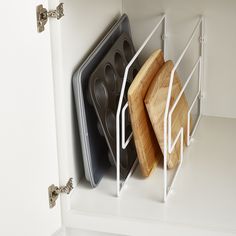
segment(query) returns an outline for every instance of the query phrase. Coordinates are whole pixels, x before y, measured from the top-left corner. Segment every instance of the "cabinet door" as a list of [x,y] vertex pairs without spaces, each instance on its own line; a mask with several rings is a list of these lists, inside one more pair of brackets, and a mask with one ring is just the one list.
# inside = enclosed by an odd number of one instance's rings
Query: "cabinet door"
[[0,36],[0,136],[0,182],[1,186],[0,195],[0,235],[10,236],[14,235],[35,236],[50,235],[60,227],[60,208],[59,201],[54,209],[49,209],[47,187],[53,183],[58,185],[58,177],[56,136],[52,71],[51,66],[50,39],[48,25],[46,31],[41,34],[37,33],[36,24],[36,5],[41,3],[47,6],[47,0],[33,1],[19,1],[10,0],[1,2],[0,27],[1,31]]

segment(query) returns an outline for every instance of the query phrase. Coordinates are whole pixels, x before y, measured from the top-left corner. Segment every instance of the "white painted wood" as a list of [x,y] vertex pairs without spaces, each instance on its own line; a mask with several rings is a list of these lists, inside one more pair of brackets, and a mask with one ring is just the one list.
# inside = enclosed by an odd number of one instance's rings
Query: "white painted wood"
[[[1,222],[0,235],[17,235],[32,236],[51,235],[59,228],[61,223],[59,202],[54,210],[49,210],[47,188],[51,183],[58,184],[57,163],[57,143],[60,172],[60,184],[65,184],[69,177],[74,177],[76,185],[82,174],[82,168],[77,126],[73,104],[73,97],[71,85],[71,78],[74,71],[100,39],[108,27],[120,14],[123,8],[128,13],[131,20],[134,38],[137,46],[141,43],[157,15],[165,11],[168,17],[168,31],[172,32],[168,43],[169,47],[168,56],[176,59],[188,36],[196,19],[196,14],[203,13],[206,17],[207,24],[206,63],[206,77],[205,90],[207,95],[204,110],[205,114],[230,117],[236,117],[234,69],[236,65],[233,56],[236,52],[233,46],[236,34],[234,25],[236,3],[230,0],[213,2],[209,0],[177,1],[163,0],[145,2],[140,0],[117,1],[113,0],[91,1],[79,0],[65,1],[65,16],[59,21],[52,19],[47,26],[45,32],[41,34],[36,33],[35,8],[38,2],[46,5],[46,0],[36,0],[32,2],[14,1],[10,0],[0,3],[3,10],[0,16],[1,36],[0,53],[1,70],[0,103],[0,154],[1,160],[0,171],[1,187],[0,218]],[[201,122],[194,143],[187,151],[182,170],[176,184],[175,192],[167,204],[160,204],[162,184],[162,170],[155,171],[149,179],[143,180],[138,169],[131,178],[126,189],[120,199],[114,198],[115,190],[114,176],[110,175],[103,179],[98,188],[91,190],[83,181],[74,191],[71,197],[62,196],[62,220],[64,225],[75,228],[57,232],[68,236],[79,235],[96,235],[107,236],[112,234],[133,235],[169,235],[177,234],[186,235],[236,235],[236,218],[235,161],[233,148],[236,138],[236,119],[228,119],[205,117]],[[58,5],[59,0],[50,0],[48,6],[52,9]],[[57,141],[55,124],[54,94],[56,109]],[[49,35],[49,24],[51,28],[51,39]],[[188,62],[185,68],[190,68]],[[51,62],[51,48],[53,61]]]
[[138,168],[129,181],[127,187],[124,191],[119,199],[115,197],[115,185],[114,176],[110,175],[103,179],[97,189],[90,189],[85,183],[81,183],[71,196],[72,210],[68,212],[64,223],[69,227],[113,233],[133,235],[145,235],[146,231],[150,235],[171,235],[174,233],[178,235],[232,235],[236,233],[236,207],[235,203],[236,195],[235,181],[236,175],[235,169],[236,161],[233,147],[236,139],[236,119],[228,119],[208,117],[203,117],[193,143],[186,151],[183,166],[176,184],[175,190],[166,204],[160,202],[162,198],[161,192],[163,171],[159,168],[147,179],[142,178]]
[[[59,155],[60,183],[64,184],[68,177],[73,177],[75,185],[83,174],[82,167],[82,161],[77,123],[72,90],[72,77],[73,73],[78,66],[88,54],[96,45],[103,35],[109,28],[116,18],[120,15],[121,9],[121,1],[113,0],[92,1],[78,0],[64,0],[64,11],[65,15],[58,23],[55,19],[50,21],[51,31],[53,66],[56,103],[57,124]],[[62,220],[64,223],[64,216],[70,207],[69,196],[62,196]],[[49,4],[51,8],[60,2],[57,0],[50,0]]]
[[[230,0],[221,1],[203,0],[180,0],[176,1],[170,0],[150,0],[146,1],[140,0],[123,0],[124,8],[128,15],[131,21],[133,36],[136,45],[140,45],[156,20],[158,15],[164,12],[167,14],[167,32],[169,37],[167,42],[168,48],[168,59],[177,59],[186,42],[198,15],[203,14],[206,18],[206,49],[205,53],[206,57],[205,70],[205,87],[206,97],[204,101],[204,113],[207,115],[236,118],[236,108],[235,104],[236,96],[235,90],[236,86],[235,72],[236,64],[235,56],[236,52],[236,47],[234,46],[236,39],[236,26],[235,28],[236,16],[235,12],[236,6],[236,1]],[[182,74],[186,75],[190,69],[196,56],[196,52],[191,48],[189,53],[183,63]],[[159,41],[158,36],[155,43]],[[155,50],[152,45],[151,50]]]
[[120,236],[122,235],[115,234],[105,233],[94,231],[82,230],[67,228],[66,231],[66,236]]
[[[167,230],[163,230],[159,228],[159,224],[155,226],[160,229],[158,231],[158,233],[154,233],[154,234],[149,230],[146,232],[136,233],[132,235],[144,236],[143,235],[153,236],[160,235],[164,236],[181,235],[186,236],[190,235],[197,236],[201,235],[202,236],[229,236],[236,235],[231,233],[213,232],[215,231],[200,230],[183,228],[179,229],[177,232],[175,227],[171,227],[169,226]],[[54,235],[57,236],[120,236],[122,235],[106,233],[88,231],[84,230],[70,230],[67,234],[63,235],[65,234]],[[126,225],[127,228],[133,227],[130,225]],[[129,236],[132,234],[123,234],[123,236],[125,235]]]
[[[168,31],[172,33],[169,40],[168,56],[176,59],[194,25],[196,13],[203,13],[207,18],[207,62],[205,90],[207,94],[204,110],[205,114],[232,117],[236,117],[234,88],[236,84],[232,78],[235,65],[234,50],[231,46],[236,34],[232,25],[235,20],[235,2],[229,0],[212,5],[211,1],[182,0],[178,2],[167,0],[134,1],[103,0],[98,2],[81,0],[65,1],[65,16],[59,21],[51,19],[43,34],[36,34],[35,11],[36,2],[45,4],[46,0],[36,1],[32,3],[6,1],[1,5],[5,10],[0,17],[1,30],[0,58],[2,67],[1,71],[0,104],[1,109],[0,138],[1,144],[0,153],[2,164],[0,168],[1,186],[2,186],[0,219],[4,224],[0,228],[0,235],[51,235],[60,225],[60,210],[59,203],[53,211],[48,209],[47,187],[52,183],[58,184],[56,159],[57,153],[53,95],[55,95],[57,135],[60,176],[60,184],[65,184],[69,177],[73,177],[76,185],[83,174],[78,136],[78,130],[73,103],[71,78],[74,71],[100,39],[108,27],[120,14],[123,8],[129,15],[136,45],[140,44],[159,14],[166,11],[168,18]],[[62,221],[64,225],[78,229],[57,232],[69,235],[108,235],[112,234],[133,235],[171,235],[178,233],[182,235],[232,235],[236,233],[236,210],[234,202],[236,194],[233,181],[236,177],[234,172],[235,160],[233,151],[230,147],[234,145],[236,129],[236,120],[228,119],[204,118],[194,143],[188,150],[181,174],[177,182],[175,193],[167,204],[160,204],[162,184],[162,170],[157,170],[151,177],[144,181],[137,170],[120,199],[115,198],[115,184],[113,175],[107,175],[97,189],[91,190],[83,181],[74,191],[71,197],[64,195],[61,202],[62,208]],[[222,70],[222,60],[216,60],[219,54],[229,60],[229,65]],[[48,7],[52,9],[59,5],[59,0],[51,0]],[[23,21],[16,28],[16,19]],[[50,49],[52,49],[52,65],[50,58]],[[230,30],[232,37],[225,37]],[[49,36],[49,23],[51,28],[51,39]],[[188,62],[185,68],[190,68]],[[53,82],[51,67],[53,67]],[[229,23],[229,27],[223,27]],[[219,17],[223,13],[224,17]]]
[[66,228],[62,228],[60,229],[51,236],[120,236],[122,235],[115,234],[105,233],[94,231],[84,230],[78,229]]
[[50,236],[66,236],[66,231],[65,227],[62,227],[60,228],[55,232]]
[[[60,206],[58,203],[54,210],[49,210],[47,187],[53,183],[58,184],[58,177],[54,101],[50,49],[50,40],[48,26],[46,31],[42,34],[38,34],[36,28],[36,6],[39,1],[16,1],[10,0],[1,2],[0,26],[1,30],[0,45],[0,59],[1,65],[0,74],[0,158],[1,162],[0,169],[0,187],[1,185],[0,218],[1,223],[0,230],[0,235],[9,236],[16,235],[33,236],[51,235],[56,229],[60,227]],[[47,0],[40,0],[40,2],[47,6]]]

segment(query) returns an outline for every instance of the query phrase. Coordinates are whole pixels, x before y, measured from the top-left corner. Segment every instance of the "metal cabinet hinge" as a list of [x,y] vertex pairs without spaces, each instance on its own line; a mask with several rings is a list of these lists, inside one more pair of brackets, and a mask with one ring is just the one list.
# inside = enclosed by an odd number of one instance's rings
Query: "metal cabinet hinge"
[[57,6],[56,10],[51,10],[49,11],[45,8],[44,8],[42,4],[37,6],[36,8],[37,24],[37,29],[39,33],[44,31],[46,23],[47,23],[49,17],[54,18],[56,18],[58,21],[63,15],[64,17],[64,12],[63,3],[61,3]]
[[56,204],[56,200],[57,200],[60,193],[64,193],[69,194],[73,188],[73,185],[72,178],[70,178],[66,185],[67,186],[64,186],[58,187],[53,184],[54,185],[49,186],[48,190],[49,198],[49,204],[50,208],[53,208]]

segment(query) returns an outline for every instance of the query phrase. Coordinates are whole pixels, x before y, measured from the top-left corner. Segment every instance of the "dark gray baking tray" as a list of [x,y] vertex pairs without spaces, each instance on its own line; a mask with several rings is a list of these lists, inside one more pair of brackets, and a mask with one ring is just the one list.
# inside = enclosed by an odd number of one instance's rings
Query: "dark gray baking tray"
[[128,17],[124,14],[118,21],[110,30],[104,38],[93,51],[80,67],[76,71],[73,76],[73,85],[75,100],[77,115],[79,126],[80,135],[82,150],[83,159],[85,174],[86,179],[90,182],[91,186],[94,187],[98,184],[105,172],[108,167],[110,166],[108,158],[108,147],[105,138],[101,136],[98,129],[97,124],[98,119],[95,111],[91,104],[89,104],[87,97],[87,92],[89,78],[97,66],[120,35],[124,32],[131,36],[129,21]]
[[[131,60],[135,53],[134,47],[130,37],[125,31],[119,37],[100,63],[92,74],[89,80],[89,94],[92,102],[97,114],[99,121],[98,126],[102,126],[99,130],[102,135],[105,136],[107,142],[112,156],[112,164],[116,162],[116,114],[125,69],[129,61]],[[125,150],[120,149],[120,172],[122,177],[126,178],[137,156],[135,150],[134,145],[132,145],[132,140]],[[126,91],[140,68],[137,59],[130,68],[127,80]],[[131,134],[131,124],[130,119],[126,118],[126,133]],[[125,94],[123,101],[123,106],[127,101],[127,94]],[[129,115],[127,111],[127,116]]]

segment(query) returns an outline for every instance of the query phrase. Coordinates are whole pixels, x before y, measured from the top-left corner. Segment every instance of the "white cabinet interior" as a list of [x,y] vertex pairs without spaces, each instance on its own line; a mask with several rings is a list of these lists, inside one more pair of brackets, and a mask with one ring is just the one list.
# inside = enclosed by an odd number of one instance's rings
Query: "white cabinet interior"
[[[184,234],[229,235],[236,232],[236,210],[234,202],[236,195],[234,180],[236,176],[234,169],[235,164],[233,146],[236,140],[236,108],[234,104],[236,100],[234,72],[236,65],[234,43],[236,39],[236,29],[234,25],[236,18],[236,2],[229,0],[225,1],[197,0],[186,1],[154,0],[145,1],[137,0],[113,1],[103,0],[98,2],[75,0],[65,2],[65,17],[59,22],[51,22],[53,59],[56,100],[58,138],[60,146],[59,151],[60,179],[61,184],[65,183],[70,176],[74,178],[76,186],[70,197],[62,196],[62,218],[64,226],[111,233],[135,235],[144,235],[149,229],[149,235],[160,233],[167,235],[178,231]],[[105,177],[96,189],[90,189],[81,178],[81,161],[77,125],[74,109],[71,78],[74,71],[101,38],[105,30],[123,12],[127,13],[130,20],[134,43],[137,49],[146,37],[162,13],[166,13],[168,22],[167,35],[167,58],[176,60],[185,44],[199,15],[204,15],[206,23],[204,84],[203,114],[207,116],[202,119],[194,141],[190,148],[186,151],[182,170],[176,184],[175,190],[166,204],[160,203],[162,184],[162,169],[157,169],[147,180],[141,179],[138,168],[127,184],[126,188],[119,199],[114,196],[116,185],[112,173]],[[193,46],[188,52],[181,66],[179,73],[185,79],[197,56],[198,52]],[[140,59],[145,59],[148,54],[153,51],[160,40],[160,33],[156,37]],[[192,92],[190,88],[187,93],[190,97]]]

